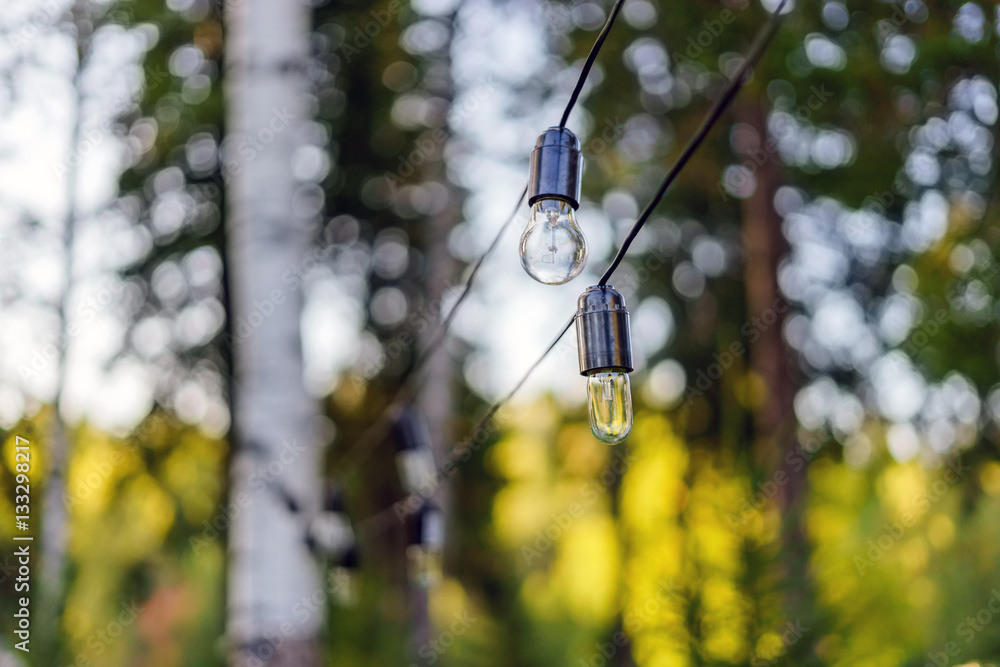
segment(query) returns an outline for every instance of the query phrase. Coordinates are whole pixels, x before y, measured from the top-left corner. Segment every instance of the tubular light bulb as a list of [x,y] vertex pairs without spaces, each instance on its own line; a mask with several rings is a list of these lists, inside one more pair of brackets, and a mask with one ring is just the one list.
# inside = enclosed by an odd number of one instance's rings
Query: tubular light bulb
[[588,376],[588,409],[592,432],[600,440],[611,445],[619,443],[627,437],[631,430],[633,418],[629,374],[622,370],[609,370],[594,373]]
[[578,275],[584,268],[587,258],[587,247],[585,237],[576,222],[573,207],[567,202],[557,199],[541,199],[533,205],[530,220],[520,240],[520,255],[522,266],[532,278],[544,284],[555,285],[566,283]]
[[627,308],[622,294],[609,285],[597,285],[589,288],[580,296],[575,320],[576,326],[580,373],[587,378],[588,412],[592,431],[598,439],[610,445],[623,441],[631,432],[633,416],[629,374],[633,369]]

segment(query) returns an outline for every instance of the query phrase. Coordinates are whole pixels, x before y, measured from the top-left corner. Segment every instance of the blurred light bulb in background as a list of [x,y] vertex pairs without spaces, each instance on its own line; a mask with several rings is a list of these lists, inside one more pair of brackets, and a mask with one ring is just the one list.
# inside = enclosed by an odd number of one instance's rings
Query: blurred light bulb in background
[[575,211],[579,206],[583,161],[579,139],[568,129],[554,126],[541,134],[531,155],[528,191],[528,202],[532,209],[528,224],[521,238],[519,247],[522,266],[531,277],[544,284],[556,285],[565,283],[577,276],[585,267],[587,256],[586,240],[575,219]]
[[592,432],[600,440],[608,444],[617,444],[626,438],[631,431],[633,418],[629,374],[623,370],[608,370],[594,373],[588,376],[588,410]]
[[522,265],[530,276],[541,283],[552,285],[563,284],[577,276],[584,268],[587,258],[587,247],[585,237],[576,222],[573,207],[567,202],[556,199],[542,199],[534,204],[529,222],[520,240],[520,256]]
[[432,587],[440,583],[443,577],[444,515],[438,506],[430,502],[422,506],[416,518],[411,524],[411,533],[406,552],[408,563],[408,574],[413,583],[426,588]]

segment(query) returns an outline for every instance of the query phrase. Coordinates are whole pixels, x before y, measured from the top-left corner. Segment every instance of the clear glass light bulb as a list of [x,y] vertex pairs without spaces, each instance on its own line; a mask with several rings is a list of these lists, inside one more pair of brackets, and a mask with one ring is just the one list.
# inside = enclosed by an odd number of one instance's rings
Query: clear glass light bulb
[[608,444],[617,444],[626,438],[631,431],[633,418],[629,374],[623,371],[601,371],[588,376],[588,409],[592,431],[598,439]]
[[532,278],[545,284],[556,285],[565,283],[577,276],[585,267],[587,256],[587,247],[585,237],[576,222],[572,206],[567,202],[557,199],[542,199],[534,204],[529,222],[520,240],[520,256],[522,265]]

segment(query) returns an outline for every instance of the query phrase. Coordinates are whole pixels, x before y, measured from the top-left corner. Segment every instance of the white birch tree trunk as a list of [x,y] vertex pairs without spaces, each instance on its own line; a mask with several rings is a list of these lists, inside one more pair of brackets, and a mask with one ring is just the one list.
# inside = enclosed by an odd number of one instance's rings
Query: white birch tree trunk
[[[317,408],[304,389],[300,336],[301,290],[292,270],[301,265],[313,221],[295,213],[296,182],[290,168],[308,112],[306,67],[310,37],[308,5],[300,0],[236,0],[226,3],[227,17],[226,75],[229,137],[224,158],[228,177],[228,251],[232,269],[232,311],[235,333],[234,453],[231,474],[232,519],[229,548],[228,633],[234,652],[230,664],[320,666],[319,638],[324,610],[300,605],[322,591],[316,564],[305,543],[305,518],[313,516],[318,506],[320,466],[314,427]],[[297,508],[290,508],[282,494],[292,497]]]
[[77,63],[70,82],[73,92],[72,127],[66,153],[65,186],[65,211],[63,221],[63,277],[58,306],[60,328],[57,361],[57,383],[50,428],[49,474],[43,496],[44,520],[42,531],[44,549],[41,560],[42,579],[45,584],[41,603],[40,616],[55,631],[57,618],[65,593],[66,550],[68,526],[67,508],[65,503],[67,470],[70,454],[70,438],[61,414],[62,397],[66,385],[68,347],[70,343],[68,303],[73,283],[74,261],[74,240],[78,214],[78,174],[76,157],[79,153],[84,100],[80,82],[89,57],[91,30],[89,1],[79,0],[68,9],[66,29],[75,34]]

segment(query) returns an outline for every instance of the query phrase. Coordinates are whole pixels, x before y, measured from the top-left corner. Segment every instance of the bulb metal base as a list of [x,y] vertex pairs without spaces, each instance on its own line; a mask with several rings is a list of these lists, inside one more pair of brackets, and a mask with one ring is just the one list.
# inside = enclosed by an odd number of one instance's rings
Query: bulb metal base
[[577,336],[580,371],[581,375],[588,375],[605,370],[618,370],[630,372],[634,369],[630,342],[629,317],[623,296],[611,286],[591,286],[579,298],[575,321]]
[[579,138],[567,128],[551,127],[541,134],[531,155],[530,164],[528,202],[530,206],[542,199],[552,198],[564,200],[570,204],[574,210],[579,208],[584,160],[581,152]]

